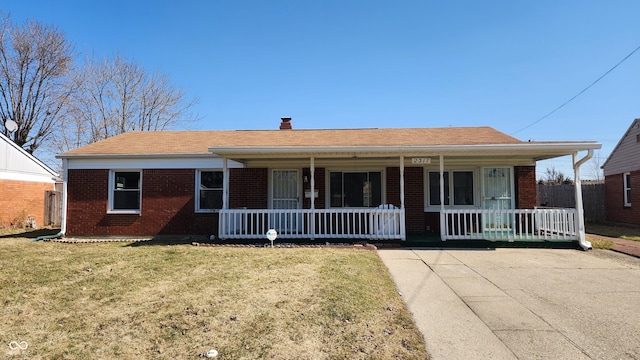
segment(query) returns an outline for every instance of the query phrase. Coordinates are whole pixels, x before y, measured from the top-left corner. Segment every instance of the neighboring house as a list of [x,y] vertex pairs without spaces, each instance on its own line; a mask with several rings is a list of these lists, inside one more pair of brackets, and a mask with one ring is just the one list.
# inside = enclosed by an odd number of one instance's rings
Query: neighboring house
[[17,145],[11,140],[0,133],[0,227],[18,226],[16,227],[31,226],[35,227],[43,224],[45,216],[45,197],[47,191],[54,191],[56,182],[59,175],[49,167]]
[[602,167],[605,179],[607,217],[608,221],[640,225],[640,119],[635,119],[620,140]]
[[[488,127],[293,130],[289,118],[283,118],[279,130],[225,131],[130,132],[62,154],[67,190],[65,231],[68,236],[108,235],[211,234],[223,239],[264,239],[267,229],[276,229],[279,239],[328,239],[405,240],[408,234],[439,233],[443,240],[485,238],[511,240],[538,238],[580,239],[581,210],[536,209],[535,161],[573,154],[576,170],[601,145],[594,142],[524,142]],[[578,162],[575,156],[580,151],[589,151],[587,157]],[[582,235],[583,247],[589,246]]]

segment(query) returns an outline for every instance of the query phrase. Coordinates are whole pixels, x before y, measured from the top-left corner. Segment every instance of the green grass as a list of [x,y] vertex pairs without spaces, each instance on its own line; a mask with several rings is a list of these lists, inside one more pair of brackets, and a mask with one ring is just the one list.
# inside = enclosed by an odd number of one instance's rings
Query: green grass
[[[126,243],[67,244],[45,242],[31,243],[28,239],[3,237],[0,241],[0,344],[0,358],[87,359],[132,358],[176,359],[199,358],[212,348],[219,351],[218,359],[395,359],[428,359],[422,338],[379,257],[373,251],[321,248],[240,248],[146,245],[136,246]],[[30,346],[25,350],[11,350],[5,345],[12,341],[26,341]]]

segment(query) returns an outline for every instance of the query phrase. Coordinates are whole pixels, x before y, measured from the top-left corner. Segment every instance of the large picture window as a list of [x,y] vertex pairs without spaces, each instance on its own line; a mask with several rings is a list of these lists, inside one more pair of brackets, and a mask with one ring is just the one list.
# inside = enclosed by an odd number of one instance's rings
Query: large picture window
[[196,211],[203,212],[208,212],[218,210],[222,208],[223,198],[223,171],[207,171],[203,170],[197,172],[196,180],[197,184],[196,189]]
[[[475,204],[474,193],[474,171],[446,171],[443,173],[444,183],[444,205],[447,206],[451,204],[451,198],[453,201],[453,205],[460,206],[470,206]],[[430,171],[428,175],[429,183],[429,200],[428,202],[429,206],[440,206],[440,173],[435,171]]]
[[336,172],[330,172],[330,203],[331,207],[376,207],[382,204],[382,179],[381,172]]
[[110,210],[114,212],[126,212],[139,213],[141,209],[141,171],[112,171],[110,181]]
[[631,206],[631,177],[630,173],[626,173],[623,175],[624,183],[624,206]]

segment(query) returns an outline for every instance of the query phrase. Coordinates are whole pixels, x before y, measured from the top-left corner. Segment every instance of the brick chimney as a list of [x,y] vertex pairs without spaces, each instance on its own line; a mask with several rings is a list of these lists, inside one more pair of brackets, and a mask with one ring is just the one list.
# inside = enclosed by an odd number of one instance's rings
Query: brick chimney
[[291,121],[291,117],[282,117],[281,119],[282,121],[279,128],[281,130],[285,130],[292,129]]

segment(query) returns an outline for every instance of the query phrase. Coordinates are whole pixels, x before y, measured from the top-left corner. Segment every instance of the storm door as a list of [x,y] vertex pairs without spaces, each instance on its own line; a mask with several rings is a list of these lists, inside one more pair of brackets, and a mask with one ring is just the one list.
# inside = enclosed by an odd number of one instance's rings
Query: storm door
[[502,231],[511,228],[511,216],[503,210],[513,209],[512,184],[511,168],[505,167],[503,168],[483,168],[483,208],[490,210],[498,210],[488,212],[484,214],[483,219],[484,225],[486,230]]
[[296,210],[300,208],[299,185],[299,174],[298,170],[272,170],[272,210],[286,210],[290,209],[292,211],[274,211],[270,217],[270,226],[274,228],[280,233],[286,233],[297,232],[300,224],[301,216]]

